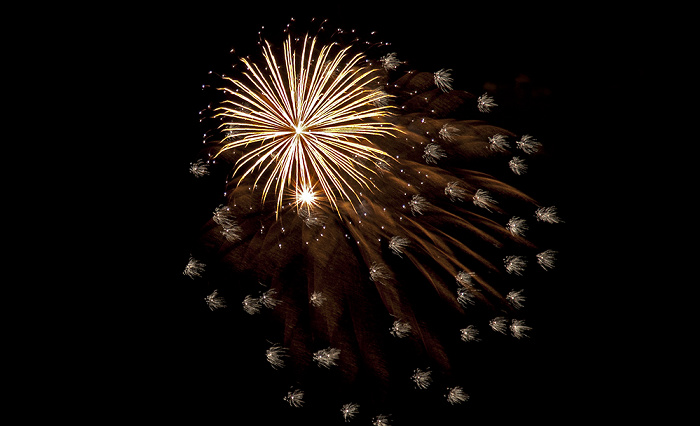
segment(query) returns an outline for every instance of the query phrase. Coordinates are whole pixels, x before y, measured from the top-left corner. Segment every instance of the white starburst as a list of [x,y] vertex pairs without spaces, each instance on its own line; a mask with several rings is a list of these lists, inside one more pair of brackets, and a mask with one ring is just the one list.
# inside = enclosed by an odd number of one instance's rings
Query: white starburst
[[461,340],[465,342],[476,342],[482,340],[478,338],[479,332],[477,328],[473,325],[470,325],[460,330]]
[[535,215],[538,221],[549,223],[559,223],[564,222],[557,216],[557,209],[554,205],[549,207],[541,207],[536,210]]
[[205,297],[204,299],[211,311],[218,309],[226,307],[225,299],[218,294],[218,290],[214,290],[211,294]]
[[489,321],[489,326],[495,331],[504,334],[506,334],[508,321],[505,317],[496,317]]
[[183,272],[183,275],[187,276],[192,279],[201,278],[203,271],[204,273],[205,264],[201,262],[190,256],[187,264]]
[[390,420],[390,415],[387,415],[382,414],[375,416],[372,422],[372,426],[389,426],[391,425]]
[[447,388],[447,392],[446,396],[447,402],[453,405],[458,404],[465,402],[470,398],[468,394],[466,394],[461,386],[454,386],[456,387]]
[[491,212],[489,205],[499,204],[493,199],[488,191],[482,189],[478,189],[473,197],[473,203],[477,206],[485,209]]
[[398,236],[393,236],[389,243],[389,247],[394,254],[402,258],[403,250],[410,244],[410,240],[404,237]]
[[470,305],[474,305],[475,303],[473,294],[471,290],[460,286],[457,290],[457,300],[462,307],[466,308]]
[[261,309],[262,305],[259,299],[249,295],[244,298],[242,304],[243,308],[246,313],[253,315],[259,313]]
[[234,216],[231,212],[229,207],[222,204],[215,209],[213,217],[214,222],[223,227],[221,232],[228,242],[234,242],[241,239],[242,229],[238,224]]
[[445,188],[445,194],[449,196],[449,197],[452,202],[459,201],[463,201],[466,196],[466,190],[462,187],[458,181],[452,181],[447,184]]
[[383,67],[387,70],[396,70],[398,66],[404,63],[398,60],[397,53],[392,52],[385,55],[380,58],[380,62],[381,62]]
[[283,398],[284,402],[285,400],[291,406],[297,408],[302,407],[304,403],[304,392],[300,389],[293,389],[286,394],[288,395]]
[[524,290],[521,289],[517,291],[513,290],[507,294],[506,299],[511,305],[517,309],[523,308],[523,302],[527,299],[523,295]]
[[380,282],[390,278],[390,274],[388,269],[386,265],[382,263],[378,262],[374,262],[370,265],[369,272],[370,276],[370,280],[374,282]]
[[199,159],[194,162],[190,163],[190,167],[189,170],[195,177],[199,178],[209,174],[209,168],[210,164],[201,159]]
[[313,358],[316,363],[321,367],[329,368],[336,365],[340,355],[340,349],[330,347],[318,351],[313,354]]
[[516,256],[513,255],[504,257],[504,263],[506,271],[511,274],[515,274],[521,276],[523,275],[523,272],[527,264],[526,258],[522,256]]
[[516,141],[516,146],[520,149],[524,151],[525,153],[530,154],[537,152],[540,148],[542,144],[536,140],[533,136],[529,135],[523,135],[520,140]]
[[262,305],[268,309],[272,309],[277,306],[280,302],[280,300],[276,298],[277,292],[273,289],[269,289],[261,294],[259,300]]
[[285,364],[284,358],[288,356],[287,353],[287,349],[278,344],[273,344],[270,348],[266,350],[266,359],[274,369],[284,368]]
[[462,286],[468,287],[472,287],[473,282],[471,278],[475,275],[473,272],[461,271],[459,273],[455,275],[455,278],[458,284]]
[[340,410],[342,414],[345,421],[348,422],[356,415],[359,413],[359,404],[353,403],[347,403],[342,406]]
[[313,306],[317,308],[323,305],[323,303],[327,300],[325,296],[320,292],[312,292],[312,293],[309,299],[309,303]]
[[477,101],[477,106],[479,111],[483,113],[489,113],[493,107],[499,106],[495,102],[493,97],[485,93],[479,97]]
[[411,211],[415,217],[416,213],[423,215],[425,210],[431,205],[426,198],[420,195],[414,195],[408,203],[409,207]]
[[422,370],[418,368],[414,370],[414,373],[411,377],[416,386],[421,389],[427,389],[432,382],[431,372],[429,368],[425,370]]
[[[221,88],[227,98],[215,110],[214,118],[221,119],[220,133],[227,135],[220,141],[222,145],[216,157],[230,150],[241,150],[233,175],[240,182],[250,176],[261,182],[261,199],[263,204],[271,193],[276,193],[276,215],[280,213],[287,195],[296,188],[307,188],[317,185],[325,200],[336,210],[338,200],[360,199],[360,191],[374,188],[368,163],[390,158],[387,153],[373,146],[370,137],[395,137],[398,128],[385,118],[392,115],[392,106],[386,105],[388,96],[383,90],[375,90],[383,74],[360,54],[350,54],[350,47],[338,49],[335,42],[322,47],[315,37],[292,38],[290,34],[279,51],[264,39],[260,43],[264,60],[260,65],[241,57],[245,70],[240,78],[223,77],[232,87]],[[385,65],[394,63],[387,57]]]
[[557,251],[549,249],[536,255],[537,262],[543,269],[548,270],[554,268],[555,264],[556,257]]
[[395,337],[399,338],[403,338],[411,334],[412,329],[409,323],[400,320],[396,320],[390,329],[390,333]]
[[519,339],[525,337],[529,337],[525,333],[526,331],[531,330],[531,327],[525,325],[524,320],[513,319],[510,328],[513,337],[515,337]]
[[514,235],[523,236],[528,227],[525,219],[514,216],[507,222],[506,227],[510,233]]
[[448,92],[452,90],[452,85],[453,79],[451,76],[451,69],[441,69],[434,73],[434,80],[435,84],[438,88],[444,92]]
[[488,138],[489,142],[489,148],[494,151],[503,152],[507,150],[510,146],[507,140],[505,135],[501,134],[496,134]]
[[441,128],[438,134],[442,139],[449,142],[454,142],[455,138],[459,133],[459,128],[453,126],[446,122]]
[[437,160],[441,158],[445,158],[447,155],[445,151],[438,144],[432,143],[428,143],[424,149],[423,157],[427,164],[437,164]]
[[528,167],[526,163],[525,164],[525,160],[517,156],[514,156],[509,162],[509,166],[512,172],[518,175],[521,175],[527,172]]

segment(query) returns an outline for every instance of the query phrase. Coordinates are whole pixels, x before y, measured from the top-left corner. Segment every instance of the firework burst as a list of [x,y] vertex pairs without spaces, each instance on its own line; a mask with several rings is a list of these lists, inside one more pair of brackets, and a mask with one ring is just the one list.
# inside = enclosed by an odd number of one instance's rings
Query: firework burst
[[237,161],[234,176],[240,174],[239,182],[251,174],[255,176],[255,184],[265,178],[262,193],[263,203],[271,190],[277,194],[277,215],[282,207],[285,189],[289,188],[296,193],[309,193],[317,184],[331,205],[337,210],[337,199],[359,198],[358,192],[363,188],[372,189],[374,185],[368,176],[376,172],[366,164],[386,162],[389,156],[370,142],[368,136],[393,136],[397,129],[384,119],[392,114],[386,103],[389,94],[377,89],[379,76],[376,69],[366,65],[362,54],[350,54],[349,47],[337,50],[333,45],[318,47],[316,37],[305,36],[301,42],[294,42],[289,36],[283,45],[283,57],[280,64],[270,43],[263,41],[264,69],[242,57],[246,69],[244,81],[224,76],[235,87],[221,89],[230,96],[217,110],[216,116],[222,119],[221,131],[227,135],[222,139],[223,146],[217,155],[236,148],[247,148]]

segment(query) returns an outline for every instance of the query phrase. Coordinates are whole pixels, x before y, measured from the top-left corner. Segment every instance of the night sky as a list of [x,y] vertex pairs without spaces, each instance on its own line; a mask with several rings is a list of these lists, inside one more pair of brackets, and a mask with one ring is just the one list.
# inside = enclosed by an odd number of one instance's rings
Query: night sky
[[[474,380],[482,384],[485,392],[473,395],[466,408],[453,415],[440,413],[443,424],[468,424],[477,420],[499,425],[520,419],[548,424],[568,424],[577,419],[595,419],[611,402],[622,379],[598,377],[601,368],[617,362],[606,350],[612,337],[599,331],[608,321],[610,299],[603,296],[612,279],[599,277],[615,248],[607,224],[621,221],[615,209],[603,219],[597,210],[610,196],[601,187],[616,189],[624,184],[611,178],[610,155],[600,153],[617,138],[628,115],[604,100],[625,95],[644,72],[638,66],[638,45],[629,41],[634,27],[620,27],[621,12],[601,13],[572,6],[534,9],[465,6],[444,8],[434,2],[413,2],[398,6],[341,4],[319,8],[255,6],[246,9],[177,5],[172,9],[129,12],[123,26],[114,26],[107,43],[124,78],[123,115],[130,125],[129,146],[140,159],[132,167],[137,178],[121,207],[138,226],[129,246],[147,269],[119,289],[130,305],[123,310],[129,319],[111,326],[120,343],[113,348],[116,359],[103,378],[112,387],[127,387],[104,402],[106,417],[148,420],[161,424],[183,420],[196,424],[304,424],[282,422],[317,421],[262,396],[271,371],[259,373],[257,367],[266,367],[246,342],[257,337],[233,316],[210,311],[201,298],[207,293],[181,274],[200,226],[210,217],[224,184],[196,182],[187,167],[197,156],[204,128],[197,113],[213,99],[201,86],[212,82],[209,70],[225,74],[236,58],[228,52],[257,54],[257,33],[264,24],[264,37],[279,42],[291,16],[300,33],[312,17],[329,20],[327,28],[355,29],[359,37],[376,30],[376,38],[389,43],[408,69],[432,72],[445,67],[453,69],[454,87],[476,93],[493,92],[503,109],[493,119],[507,129],[536,135],[548,151],[528,191],[551,198],[566,222],[557,237],[560,263],[538,292],[538,311],[530,314],[540,329],[523,346],[517,359],[506,353],[479,355],[492,357],[491,371],[476,371]],[[412,424],[426,424],[434,418],[429,410],[415,410]],[[330,424],[343,424],[335,406],[319,415],[331,415]],[[370,424],[367,417],[348,424]],[[516,372],[508,371],[517,362]]]

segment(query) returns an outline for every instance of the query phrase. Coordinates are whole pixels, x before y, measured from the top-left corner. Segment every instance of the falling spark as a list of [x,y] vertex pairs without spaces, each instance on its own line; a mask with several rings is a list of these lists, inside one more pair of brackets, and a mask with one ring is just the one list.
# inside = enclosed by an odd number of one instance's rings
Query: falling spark
[[471,287],[472,285],[472,278],[475,274],[470,272],[462,271],[460,271],[455,277],[457,283],[463,286],[467,287]]
[[557,216],[557,209],[554,205],[549,207],[541,207],[536,210],[535,215],[538,221],[542,221],[548,223],[559,223],[564,222]]
[[516,146],[520,149],[524,151],[525,153],[530,154],[537,152],[540,148],[542,144],[535,139],[535,138],[530,135],[523,135],[520,140],[516,141]]
[[453,79],[450,73],[453,70],[449,69],[441,69],[434,73],[434,81],[437,87],[444,92],[448,92],[452,90],[452,85]]
[[524,321],[520,320],[514,319],[510,325],[510,329],[513,336],[519,339],[525,337],[529,337],[525,333],[526,331],[531,330],[531,327],[525,325]]
[[507,222],[506,227],[510,233],[514,235],[523,236],[528,227],[525,219],[514,216]]
[[391,425],[389,415],[388,415],[381,414],[376,416],[373,420],[372,425],[375,426],[389,426]]
[[395,337],[399,338],[403,338],[410,335],[412,329],[409,323],[398,320],[395,321],[390,329],[390,333]]
[[275,344],[266,350],[266,359],[271,365],[274,369],[283,368],[285,365],[284,358],[288,356],[287,353],[287,349],[278,344]]
[[349,404],[344,404],[341,408],[341,412],[345,421],[348,422],[356,415],[359,413],[359,404],[353,403],[347,403]]
[[204,272],[205,264],[199,261],[192,257],[190,257],[186,266],[182,274],[186,276],[193,279],[201,277],[203,272]]
[[522,256],[506,256],[504,259],[504,264],[507,272],[511,274],[515,274],[521,276],[522,276],[524,270],[527,264],[527,260]]
[[319,183],[326,200],[337,210],[337,199],[351,200],[352,195],[359,200],[358,190],[362,188],[372,189],[373,185],[366,172],[376,173],[365,165],[367,161],[374,163],[389,158],[385,152],[373,146],[367,136],[394,136],[398,128],[382,119],[391,115],[389,106],[379,106],[388,95],[380,90],[375,90],[380,76],[375,69],[365,65],[363,54],[350,55],[347,48],[336,50],[333,45],[317,46],[316,38],[304,37],[303,42],[295,44],[290,35],[283,45],[283,58],[280,63],[268,41],[263,41],[264,69],[244,58],[240,58],[247,70],[243,73],[247,81],[223,77],[236,87],[220,89],[233,98],[223,102],[215,116],[224,120],[220,130],[228,135],[221,141],[224,145],[218,153],[239,148],[248,148],[238,160],[234,175],[242,171],[239,182],[250,175],[255,175],[255,184],[268,175],[262,190],[263,203],[272,189],[277,195],[277,216],[282,208],[285,187],[310,188]]
[[430,205],[426,198],[420,195],[414,195],[409,203],[408,203],[411,211],[414,216],[418,213],[418,214],[423,215],[424,210],[426,210]]
[[509,162],[509,166],[511,170],[514,174],[521,175],[527,172],[528,167],[526,163],[525,164],[525,160],[517,156],[514,156]]
[[326,300],[326,297],[320,292],[313,292],[310,297],[309,302],[312,306],[317,308],[323,305],[323,304]]
[[295,389],[288,392],[287,395],[282,399],[285,401],[291,406],[297,408],[302,407],[304,403],[304,392],[299,389]]
[[430,369],[424,370],[418,369],[414,369],[414,373],[411,377],[417,387],[421,389],[427,389],[432,382],[431,373]]
[[389,243],[389,247],[394,254],[402,258],[403,250],[408,246],[410,242],[407,238],[399,236],[395,236],[391,238]]
[[493,97],[485,93],[478,98],[477,103],[478,110],[483,113],[487,113],[491,111],[492,108],[498,106],[495,102]]
[[202,160],[203,159],[199,159],[191,164],[189,170],[196,178],[202,177],[209,174],[209,163]]
[[489,321],[489,326],[495,331],[504,334],[506,334],[508,320],[504,317],[497,317]]
[[465,393],[461,386],[456,386],[451,388],[447,388],[448,392],[446,396],[447,402],[453,405],[465,402],[469,399],[469,395]]
[[446,123],[441,128],[438,134],[443,140],[450,142],[454,141],[456,136],[459,132],[459,129],[456,127]]
[[313,358],[317,363],[321,367],[329,368],[337,365],[337,361],[339,358],[340,353],[340,349],[330,347],[318,351],[313,354]]
[[467,342],[474,342],[482,340],[478,338],[479,331],[478,330],[475,326],[471,325],[467,326],[467,327],[460,330],[461,338],[462,341]]
[[543,252],[536,255],[537,261],[538,263],[543,269],[548,270],[554,268],[554,263],[555,263],[557,251],[549,249]]
[[474,297],[471,291],[464,287],[459,287],[457,290],[457,300],[462,307],[466,308],[470,305],[475,305]]
[[261,294],[259,300],[262,305],[269,309],[272,309],[278,305],[281,302],[275,297],[277,293],[275,289],[270,289]]
[[466,195],[466,190],[460,186],[459,182],[455,181],[448,183],[445,189],[445,194],[448,195],[451,201],[463,201]]
[[477,206],[485,209],[491,211],[489,208],[489,205],[497,204],[497,202],[493,199],[488,191],[482,189],[478,189],[473,197],[473,203]]
[[423,157],[427,164],[437,164],[437,160],[441,158],[445,158],[447,155],[445,151],[438,144],[430,143],[425,146]]
[[244,311],[249,314],[252,315],[259,313],[261,309],[262,305],[259,298],[255,298],[249,295],[244,298],[242,303]]
[[380,58],[380,62],[381,62],[383,67],[387,70],[397,70],[398,66],[402,64],[402,62],[398,60],[397,53],[393,52],[387,54]]
[[213,311],[217,309],[226,307],[225,299],[218,295],[218,290],[214,290],[211,294],[205,297],[204,299],[211,311]]
[[517,309],[519,309],[523,307],[523,302],[524,302],[526,298],[521,294],[525,291],[521,289],[517,291],[513,290],[507,294],[506,299],[511,305]]
[[390,278],[389,269],[382,263],[377,262],[373,262],[370,266],[369,272],[370,274],[370,280],[374,282],[379,282]]
[[503,152],[510,147],[505,135],[500,134],[496,134],[488,138],[489,142],[489,146],[491,150],[499,152]]

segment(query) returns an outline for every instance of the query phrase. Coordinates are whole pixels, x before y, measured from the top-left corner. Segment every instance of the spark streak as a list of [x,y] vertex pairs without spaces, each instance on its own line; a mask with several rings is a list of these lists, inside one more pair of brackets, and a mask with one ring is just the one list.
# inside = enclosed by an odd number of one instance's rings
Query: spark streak
[[263,203],[271,190],[277,194],[277,215],[282,207],[285,189],[305,191],[319,183],[325,197],[337,211],[337,199],[350,200],[353,196],[359,200],[358,192],[363,188],[371,190],[375,187],[369,178],[369,173],[376,174],[374,170],[366,165],[385,161],[390,157],[383,151],[373,146],[369,136],[393,137],[398,128],[382,119],[391,115],[391,106],[386,106],[389,95],[377,89],[379,76],[376,68],[365,65],[363,54],[349,54],[349,47],[335,51],[332,45],[318,47],[316,38],[307,36],[297,45],[290,36],[283,44],[283,60],[279,65],[270,43],[265,40],[263,46],[264,68],[241,57],[247,71],[243,73],[247,81],[223,77],[236,87],[220,89],[233,98],[223,102],[215,116],[222,119],[221,131],[227,135],[222,139],[223,146],[218,153],[251,145],[236,162],[235,176],[241,173],[238,183],[250,175],[255,175],[255,184],[266,176],[262,192]]

